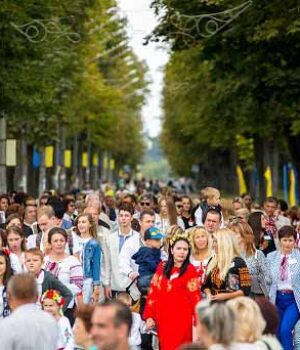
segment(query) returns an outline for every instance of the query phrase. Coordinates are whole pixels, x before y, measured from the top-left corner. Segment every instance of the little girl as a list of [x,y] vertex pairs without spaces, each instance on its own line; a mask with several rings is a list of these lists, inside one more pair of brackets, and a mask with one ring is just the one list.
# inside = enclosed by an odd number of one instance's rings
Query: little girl
[[41,303],[43,310],[51,314],[56,320],[58,324],[59,334],[57,344],[57,350],[73,350],[74,346],[74,342],[73,335],[69,319],[63,316],[62,308],[64,304],[64,300],[57,290],[48,289],[41,297]]
[[83,269],[84,278],[83,287],[83,303],[86,304],[96,302],[98,302],[99,298],[100,272],[100,260],[101,258],[100,253],[101,249],[98,240],[96,225],[91,215],[89,214],[81,214],[77,217],[75,226],[77,234],[80,236],[79,242],[80,248],[80,256],[81,262]]
[[12,275],[13,274],[10,261],[9,255],[9,251],[7,248],[3,248],[5,249],[0,250],[0,319],[6,317],[10,314],[10,311],[9,306],[7,300],[6,289],[7,283],[9,279]]

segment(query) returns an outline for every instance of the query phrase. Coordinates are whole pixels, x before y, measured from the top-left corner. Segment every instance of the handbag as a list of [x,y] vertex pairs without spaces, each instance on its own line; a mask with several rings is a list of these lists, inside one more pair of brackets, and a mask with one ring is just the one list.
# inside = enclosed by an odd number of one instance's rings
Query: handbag
[[264,295],[267,300],[269,297],[269,295],[265,279],[264,274],[261,268],[260,263],[258,259],[258,252],[257,249],[255,253],[255,257],[257,272],[257,280],[258,284]]
[[130,295],[134,302],[135,302],[140,298],[141,294],[136,284],[137,278],[136,278],[127,286],[125,291]]

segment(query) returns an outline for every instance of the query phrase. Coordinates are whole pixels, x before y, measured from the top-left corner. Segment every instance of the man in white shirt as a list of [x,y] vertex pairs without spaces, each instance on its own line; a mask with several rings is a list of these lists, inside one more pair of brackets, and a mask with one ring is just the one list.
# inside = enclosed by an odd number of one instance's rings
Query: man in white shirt
[[125,241],[119,255],[119,267],[121,274],[131,279],[131,281],[135,280],[138,276],[138,265],[136,265],[134,261],[131,257],[136,253],[143,244],[143,237],[146,230],[154,226],[155,222],[155,215],[154,211],[150,210],[145,210],[141,212],[139,221],[140,225],[140,234],[133,234],[129,239]]
[[0,349],[11,350],[39,349],[48,350],[56,350],[58,331],[58,327],[54,318],[49,314],[43,311],[35,304],[38,297],[38,293],[35,278],[31,273],[23,273],[14,276],[8,281],[7,292],[8,302],[11,309],[13,311],[11,315],[3,319],[0,323]]
[[125,291],[127,285],[129,285],[131,281],[128,276],[121,275],[120,272],[118,262],[119,254],[123,246],[128,239],[134,235],[139,236],[139,233],[130,228],[134,213],[132,205],[123,202],[119,208],[118,225],[110,234],[106,235],[103,241],[103,253],[104,257],[103,261],[102,278],[106,298],[110,298],[120,291]]
[[135,349],[129,345],[128,339],[132,324],[132,317],[130,309],[123,302],[116,300],[109,300],[96,306],[92,316],[92,324],[91,335],[96,346],[100,349],[127,350]]
[[[139,234],[132,235],[129,239],[125,241],[119,255],[119,269],[121,274],[124,278],[129,277],[130,281],[129,285],[135,281],[138,276],[138,266],[132,258],[132,257],[139,249],[144,243],[144,234],[146,230],[154,226],[155,222],[155,212],[149,209],[141,211],[139,222],[140,226],[140,230]],[[152,349],[152,336],[149,334],[141,334],[142,342],[142,348],[148,349]],[[141,315],[144,308],[145,302],[145,298],[142,298],[141,303]],[[135,283],[131,286],[135,287]]]

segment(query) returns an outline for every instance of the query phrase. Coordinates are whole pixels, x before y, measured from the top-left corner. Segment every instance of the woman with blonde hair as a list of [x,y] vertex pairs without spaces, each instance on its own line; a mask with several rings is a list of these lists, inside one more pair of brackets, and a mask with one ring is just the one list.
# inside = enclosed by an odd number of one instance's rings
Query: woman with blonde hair
[[261,251],[256,249],[255,244],[255,238],[251,226],[247,223],[240,220],[236,220],[238,221],[233,221],[229,224],[229,228],[235,233],[241,253],[242,258],[245,260],[251,276],[251,295],[254,299],[262,297],[268,297],[269,288],[272,282],[271,274],[269,265],[264,255]]
[[209,261],[210,261],[212,252],[212,239],[210,234],[203,228],[198,226],[192,228],[187,231],[191,242],[192,251],[191,249],[190,263],[195,267],[199,277],[200,287],[201,287],[204,281],[205,275]]
[[240,296],[249,295],[251,287],[251,278],[245,261],[241,258],[236,239],[233,232],[226,228],[226,229],[218,229],[214,237],[213,246],[214,254],[208,265],[206,278],[202,287],[202,291],[204,291],[208,298],[212,300],[228,300]]
[[262,314],[258,305],[255,301],[250,298],[244,297],[239,297],[228,301],[227,306],[233,311],[234,315],[235,325],[236,323],[234,338],[234,349],[238,350],[247,349],[251,350],[252,349],[256,350],[263,349],[282,349],[276,337],[270,335],[268,336],[263,336],[263,333],[266,326],[266,322]]
[[243,297],[239,297],[228,301],[227,305],[234,311],[236,325],[235,340],[238,343],[253,343],[257,341],[261,337],[265,327],[266,323],[262,316],[258,305],[251,298]]
[[232,201],[232,206],[235,212],[236,211],[240,209],[244,208],[244,204],[242,198],[240,197],[235,197]]
[[235,214],[237,218],[241,220],[241,221],[248,222],[249,217],[251,213],[249,212],[247,208],[243,208],[235,210]]

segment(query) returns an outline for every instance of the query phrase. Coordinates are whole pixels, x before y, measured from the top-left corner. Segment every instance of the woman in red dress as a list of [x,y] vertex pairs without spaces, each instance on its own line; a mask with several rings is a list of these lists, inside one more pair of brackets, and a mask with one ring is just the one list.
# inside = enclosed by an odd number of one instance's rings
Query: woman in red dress
[[146,305],[143,316],[146,321],[146,328],[149,330],[157,326],[158,339],[159,337],[160,350],[177,350],[181,345],[192,341],[192,333],[193,317],[195,314],[195,306],[201,299],[198,276],[195,267],[189,263],[190,249],[190,243],[186,232],[181,234],[176,234],[170,239],[169,255],[168,260],[160,263],[155,274],[152,279],[148,293]]

